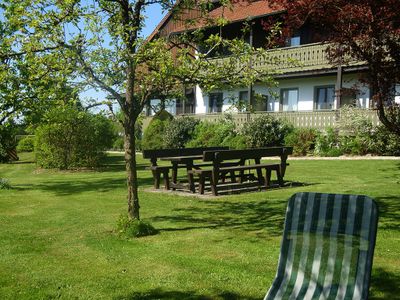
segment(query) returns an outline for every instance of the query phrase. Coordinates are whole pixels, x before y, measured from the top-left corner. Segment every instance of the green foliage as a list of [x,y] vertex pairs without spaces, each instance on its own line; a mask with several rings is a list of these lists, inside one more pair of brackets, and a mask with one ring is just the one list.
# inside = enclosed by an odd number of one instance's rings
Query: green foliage
[[355,155],[364,155],[369,153],[373,154],[376,153],[376,128],[368,117],[366,111],[347,106],[345,106],[340,110],[341,118],[338,128],[341,136],[340,139],[340,146],[343,153]]
[[10,158],[7,153],[7,151],[15,149],[16,144],[15,139],[15,134],[14,125],[12,124],[6,124],[4,125],[0,125],[0,163],[9,162]]
[[0,178],[0,190],[7,190],[11,189],[11,185],[8,180],[4,178]]
[[35,138],[32,136],[28,136],[23,138],[18,142],[17,148],[16,148],[18,152],[33,152],[34,150],[34,142]]
[[38,166],[46,168],[52,168],[67,169],[77,167],[94,167],[100,164],[100,160],[104,157],[104,151],[112,146],[114,135],[111,123],[107,118],[101,115],[94,115],[87,112],[80,111],[75,108],[66,106],[49,112],[46,116],[47,121],[36,129],[35,146],[35,153]]
[[241,149],[245,148],[245,141],[243,136],[239,135],[238,131],[235,124],[228,114],[224,119],[220,119],[215,122],[210,122],[204,121],[199,123],[196,127],[194,131],[193,138],[187,143],[187,147],[202,147],[221,146],[225,146],[229,147],[233,149]]
[[112,149],[115,150],[122,150],[120,151],[124,150],[124,138],[120,136],[116,137],[112,146]]
[[171,114],[164,110],[156,114],[150,122],[150,123],[144,132],[143,136],[142,145],[142,149],[163,149],[164,147],[163,139],[168,125],[173,118]]
[[310,128],[295,128],[294,130],[286,135],[284,139],[285,141],[285,145],[293,147],[293,156],[305,156],[313,153],[315,147],[316,139],[318,134],[317,130]]
[[[117,150],[124,150],[124,129],[121,123],[124,119],[123,113],[119,110],[116,114],[116,119],[112,122],[113,126],[113,129],[115,137],[114,142],[112,146],[112,149]],[[143,121],[143,114],[141,114],[137,119],[134,127],[135,133],[135,146],[137,150],[141,150],[141,143],[143,135],[142,129]]]
[[398,135],[394,134],[388,130],[385,126],[382,125],[377,127],[375,138],[375,152],[381,155],[389,155],[400,156],[400,138]]
[[195,128],[199,124],[199,120],[192,117],[183,116],[185,117],[176,118],[171,121],[166,128],[163,140],[164,148],[183,148],[188,141],[192,138]]
[[134,219],[129,218],[129,216],[125,214],[121,214],[117,221],[117,231],[120,236],[123,236],[129,238],[138,238],[140,237],[154,235],[158,233],[158,231],[149,223],[140,220]]
[[322,133],[317,136],[316,141],[314,154],[321,156],[335,157],[343,154],[343,152],[341,148],[340,138],[338,132],[334,130],[336,129],[330,128],[326,129],[326,133]]
[[241,133],[246,139],[246,143],[248,147],[252,148],[265,147],[276,146],[280,146],[284,144],[284,137],[293,130],[292,126],[288,125],[273,117],[269,115],[263,115],[254,119],[249,122],[245,123]]

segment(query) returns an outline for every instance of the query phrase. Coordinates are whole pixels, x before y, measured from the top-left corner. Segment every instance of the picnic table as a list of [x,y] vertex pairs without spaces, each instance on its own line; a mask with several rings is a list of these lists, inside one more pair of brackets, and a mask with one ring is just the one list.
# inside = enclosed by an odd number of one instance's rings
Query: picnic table
[[[172,169],[172,174],[171,178],[170,187],[174,190],[178,188],[185,188],[185,186],[180,183],[177,179],[178,175],[178,168],[181,166],[185,167],[187,171],[189,171],[193,169],[194,168],[199,168],[199,166],[194,164],[195,159],[196,160],[201,160],[203,156],[201,155],[188,155],[186,156],[165,157],[159,159],[163,161],[167,161],[171,162]],[[193,181],[193,176],[190,172],[187,172],[189,186]],[[190,185],[189,188],[191,190],[193,189]]]
[[[193,164],[195,160],[202,159],[204,151],[225,150],[230,149],[227,147],[197,147],[195,148],[162,149],[154,150],[143,150],[143,158],[150,159],[151,165],[147,168],[152,171],[154,183],[154,188],[159,189],[160,187],[161,174],[163,177],[165,189],[188,188],[177,180],[179,167],[188,170],[201,167],[197,164]],[[171,165],[158,165],[158,160],[171,161]],[[172,170],[172,177],[170,182],[169,173]],[[189,183],[191,175],[187,173]],[[210,163],[206,164],[202,164],[202,166],[206,165],[210,165]]]
[[[283,179],[287,164],[287,158],[292,152],[293,147],[274,147],[240,150],[230,150],[226,147],[201,147],[199,148],[173,149],[153,150],[143,150],[143,157],[151,160],[152,164],[148,169],[152,170],[154,182],[154,187],[158,189],[160,186],[161,175],[163,175],[165,189],[182,189],[189,190],[194,193],[196,191],[195,181],[195,177],[199,177],[198,184],[199,192],[203,195],[206,184],[206,179],[209,180],[213,195],[218,195],[218,189],[224,185],[235,183],[242,183],[251,180],[259,187],[263,187],[268,188],[271,183],[271,173],[275,171],[279,185],[283,186]],[[178,169],[185,169],[187,178],[187,182],[178,182]],[[261,163],[262,157],[274,157],[272,156],[280,157],[280,162]],[[162,161],[169,161],[171,165],[164,165],[158,166],[157,161],[158,159]],[[169,175],[169,171],[173,171],[170,179]],[[261,174],[265,170],[265,177]],[[194,162],[198,160],[202,160],[202,162]],[[255,170],[256,174],[250,173]],[[244,173],[249,170],[249,174]],[[229,183],[225,180],[229,178]]]
[[[284,182],[283,179],[286,169],[288,155],[292,154],[293,147],[269,147],[262,148],[239,150],[225,150],[205,151],[203,154],[203,162],[212,162],[212,169],[204,169],[188,170],[189,174],[194,175],[189,177],[191,180],[195,174],[199,177],[199,190],[200,194],[204,193],[206,179],[209,180],[213,195],[218,195],[219,188],[224,187],[229,187],[241,185],[243,187],[245,181],[253,181],[258,188],[264,187],[267,188],[271,185],[271,173],[275,172],[279,185],[283,186]],[[262,163],[261,159],[266,157],[279,157],[281,162],[272,162]],[[233,160],[239,160],[238,162],[231,165],[228,163]],[[250,173],[245,175],[245,171],[255,171],[256,174]],[[230,182],[226,182],[226,175],[229,173]],[[194,187],[193,180],[189,186]],[[263,177],[262,171],[265,171],[265,177]]]

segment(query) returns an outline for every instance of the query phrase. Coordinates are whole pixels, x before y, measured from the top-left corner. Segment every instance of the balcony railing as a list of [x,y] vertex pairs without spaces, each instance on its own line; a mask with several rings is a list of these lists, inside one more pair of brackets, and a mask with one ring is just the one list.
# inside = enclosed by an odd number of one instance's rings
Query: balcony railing
[[254,68],[267,68],[278,71],[280,73],[288,73],[293,72],[314,70],[323,69],[329,69],[334,67],[328,60],[326,51],[328,46],[327,44],[311,44],[307,45],[275,49],[268,51],[269,55],[265,58],[256,59],[253,63]]
[[[255,57],[252,62],[253,67],[257,69],[268,69],[272,71],[275,71],[279,74],[283,74],[296,72],[300,72],[333,69],[335,66],[328,60],[327,52],[328,44],[318,43],[310,44],[298,46],[273,49],[267,51],[268,55],[261,57]],[[357,62],[348,63],[349,66],[361,65],[363,63]],[[222,62],[226,58],[221,58],[213,60],[216,62]]]
[[[255,118],[259,117],[262,114],[269,114],[278,119],[283,120],[293,125],[298,128],[314,128],[322,130],[339,125],[341,117],[341,110],[335,111],[312,111],[290,112],[271,112],[249,113],[236,113],[231,115],[236,125],[240,126]],[[204,121],[215,122],[225,117],[223,113],[216,113],[214,114],[191,114],[187,115]],[[371,120],[374,125],[379,125],[379,120],[375,110],[363,110],[364,113],[369,120]],[[143,127],[147,127],[151,117],[148,117],[144,120]]]

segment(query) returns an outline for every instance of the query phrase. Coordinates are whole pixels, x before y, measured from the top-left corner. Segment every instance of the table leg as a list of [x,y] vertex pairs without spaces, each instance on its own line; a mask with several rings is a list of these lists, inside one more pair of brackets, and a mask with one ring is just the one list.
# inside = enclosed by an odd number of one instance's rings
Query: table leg
[[172,190],[176,190],[177,181],[177,177],[178,165],[176,162],[172,162],[172,182],[171,187],[172,185]]
[[192,193],[195,193],[195,190],[194,177],[193,173],[189,172],[190,171],[193,169],[193,163],[188,163],[187,166],[187,170],[188,180],[189,188]]

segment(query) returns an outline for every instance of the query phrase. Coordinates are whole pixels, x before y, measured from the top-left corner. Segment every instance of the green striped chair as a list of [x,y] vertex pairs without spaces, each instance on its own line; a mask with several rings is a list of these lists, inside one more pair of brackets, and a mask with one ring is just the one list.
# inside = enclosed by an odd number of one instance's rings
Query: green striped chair
[[277,273],[275,279],[264,300],[277,299],[368,299],[368,293],[376,235],[378,214],[376,203],[368,196],[312,193],[296,193],[289,200],[286,215],[285,225]]

